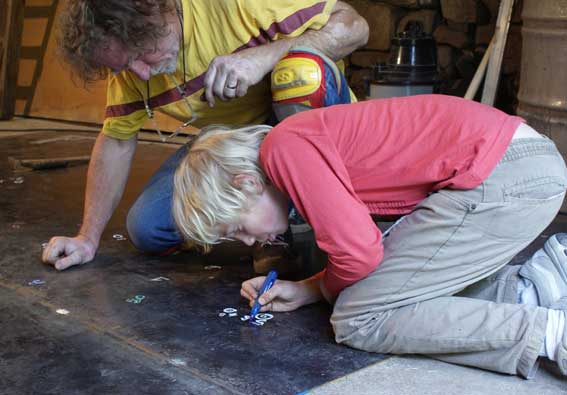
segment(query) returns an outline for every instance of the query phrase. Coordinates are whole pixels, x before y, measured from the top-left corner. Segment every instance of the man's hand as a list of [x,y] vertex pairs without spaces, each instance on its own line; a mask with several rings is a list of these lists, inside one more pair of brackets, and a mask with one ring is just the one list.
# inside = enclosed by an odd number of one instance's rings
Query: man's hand
[[[282,280],[277,280],[272,287],[260,297],[259,301],[262,306],[260,311],[264,312],[268,311],[283,312],[296,310],[300,307],[317,301],[321,299],[318,280],[309,279],[297,282]],[[242,297],[248,300],[251,307],[252,307],[265,279],[265,275],[245,281],[242,285],[240,293]]]
[[49,242],[43,253],[42,259],[45,263],[53,265],[58,270],[64,270],[71,266],[82,264],[91,261],[95,255],[97,247],[90,239],[82,235],[79,235],[73,238],[63,237],[53,237]]
[[122,195],[127,180],[130,167],[138,139],[120,140],[108,137],[101,133],[98,137],[92,152],[88,173],[85,203],[85,211],[81,228],[78,235],[74,238],[62,237],[53,237],[44,251],[42,257],[43,262],[54,265],[57,270],[64,270],[71,266],[90,262],[94,257],[103,231]]
[[205,97],[210,107],[214,107],[216,95],[220,100],[225,101],[244,96],[247,92],[248,88],[260,82],[263,78],[270,70],[269,65],[264,65],[261,57],[257,52],[256,48],[251,48],[234,54],[219,56],[213,59],[206,73],[204,81]]
[[245,49],[232,54],[215,57],[210,64],[204,78],[204,98],[211,108],[215,106],[215,96],[224,101],[244,96],[249,87],[259,83],[274,67],[281,58],[294,46],[306,46],[319,50],[334,60],[339,60],[368,42],[369,28],[367,22],[349,5],[340,1],[335,4],[327,24],[319,30],[309,29],[298,37],[279,39],[266,44]]

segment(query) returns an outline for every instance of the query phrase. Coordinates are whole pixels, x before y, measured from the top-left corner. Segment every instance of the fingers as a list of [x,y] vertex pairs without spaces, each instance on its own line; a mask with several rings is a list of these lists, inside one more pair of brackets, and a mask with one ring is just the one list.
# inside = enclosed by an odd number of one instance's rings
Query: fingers
[[242,288],[241,287],[240,293],[242,297],[248,300],[252,303],[254,303],[255,297],[254,295],[247,291]]
[[90,241],[82,236],[75,237],[77,238],[57,237],[52,238],[42,254],[42,258],[43,262],[54,265],[57,270],[64,270],[71,266],[85,263],[91,260],[94,256],[96,248],[92,246]]
[[64,251],[64,247],[65,243],[63,239],[59,237],[53,237],[49,242],[47,246],[43,251],[42,258],[43,262],[51,264],[55,264],[55,263]]
[[263,306],[270,304],[278,295],[278,287],[274,286],[269,290],[262,294],[260,298],[259,299],[259,303]]
[[81,253],[77,250],[76,250],[68,256],[64,258],[57,260],[54,266],[58,270],[64,270],[71,266],[72,266],[84,263],[84,258]]
[[250,300],[254,300],[257,296],[258,292],[260,289],[265,279],[265,276],[259,276],[261,277],[256,277],[248,280],[242,283],[241,288],[241,295],[244,293],[250,297],[243,296]]
[[211,63],[204,79],[204,99],[208,102],[210,107],[214,107],[215,103],[215,96],[222,101],[226,101],[246,95],[249,85],[249,77],[250,71],[244,65],[243,61],[235,56],[230,55],[228,56],[220,56],[214,59]]
[[204,82],[205,94],[205,98],[211,108],[213,108],[215,103],[213,88],[217,71],[215,64],[211,64],[205,76]]
[[260,312],[267,312],[274,311],[274,304],[275,303],[271,302],[267,304],[262,306],[260,310]]
[[213,85],[213,94],[223,101],[227,101],[236,97],[239,84],[239,81],[236,74],[233,72],[228,71],[226,67],[220,66],[217,70],[216,76]]
[[225,75],[219,70],[217,70],[216,76],[213,85],[213,94],[223,101],[227,101],[224,95],[226,82],[226,75]]
[[237,86],[236,93],[236,97],[242,97],[246,95],[248,87],[248,84],[247,84],[243,82],[239,82]]
[[227,99],[232,99],[236,97],[237,96],[238,84],[238,79],[235,73],[229,73],[226,79],[226,83],[224,87],[224,94]]

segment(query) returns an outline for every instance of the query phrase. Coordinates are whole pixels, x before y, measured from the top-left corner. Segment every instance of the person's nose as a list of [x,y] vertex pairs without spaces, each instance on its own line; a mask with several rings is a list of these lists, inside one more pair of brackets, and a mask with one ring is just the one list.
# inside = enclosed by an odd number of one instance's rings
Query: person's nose
[[150,79],[150,66],[144,62],[140,60],[135,60],[130,63],[129,68],[132,72],[133,72],[141,79],[146,81]]
[[248,246],[253,246],[256,240],[254,236],[246,235],[242,235],[237,237],[241,240],[239,241],[241,241]]

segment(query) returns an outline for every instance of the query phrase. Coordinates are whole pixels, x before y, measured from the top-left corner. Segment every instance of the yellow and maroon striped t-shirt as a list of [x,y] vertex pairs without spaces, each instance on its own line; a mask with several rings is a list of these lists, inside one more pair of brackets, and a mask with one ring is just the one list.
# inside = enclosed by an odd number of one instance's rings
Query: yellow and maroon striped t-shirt
[[[268,76],[257,85],[250,87],[246,96],[226,102],[216,100],[214,108],[209,108],[208,103],[199,99],[204,92],[203,86],[204,76],[211,61],[218,55],[224,55],[279,39],[299,36],[308,29],[319,29],[327,23],[336,0],[280,0],[271,2],[252,0],[182,0],[186,66],[185,87],[191,106],[198,118],[194,126],[201,127],[212,123],[235,124],[252,124],[265,122],[271,110],[271,94]],[[103,129],[103,134],[119,139],[133,138],[148,119],[142,98],[147,96],[147,84],[130,71],[126,70],[116,75],[111,76],[108,81],[106,114]],[[191,116],[177,89],[173,77],[165,74],[152,77],[149,82],[150,88],[150,107],[183,122]],[[183,85],[183,57],[180,50],[175,79]]]

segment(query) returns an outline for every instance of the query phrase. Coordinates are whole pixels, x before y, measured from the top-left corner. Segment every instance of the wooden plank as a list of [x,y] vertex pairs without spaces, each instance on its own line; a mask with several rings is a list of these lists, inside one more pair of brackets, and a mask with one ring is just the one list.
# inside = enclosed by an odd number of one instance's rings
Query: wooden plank
[[502,0],[500,6],[495,33],[493,39],[494,47],[489,61],[487,74],[482,97],[482,103],[492,106],[495,100],[498,87],[503,57],[514,3],[514,0]]
[[53,10],[53,5],[50,5],[46,6],[35,6],[31,7],[27,6],[24,11],[25,18],[47,18],[52,14]]
[[26,100],[26,104],[23,111],[23,115],[29,115],[37,86],[43,67],[43,62],[49,41],[50,36],[52,32],[55,19],[55,16],[58,5],[58,0],[53,0],[50,6],[40,7],[26,7],[26,18],[29,14],[31,21],[39,22],[37,18],[45,19],[46,21],[45,27],[43,31],[39,56],[36,58],[37,62],[32,80],[31,91]]
[[15,93],[17,77],[20,45],[22,32],[24,8],[24,2],[20,0],[4,0],[0,2],[2,11],[0,18],[7,18],[0,24],[3,28],[0,32],[0,119],[9,119],[14,115],[15,101]]
[[474,76],[470,84],[464,97],[466,99],[473,100],[484,77],[488,64],[494,45],[494,39],[492,39],[490,43]]

